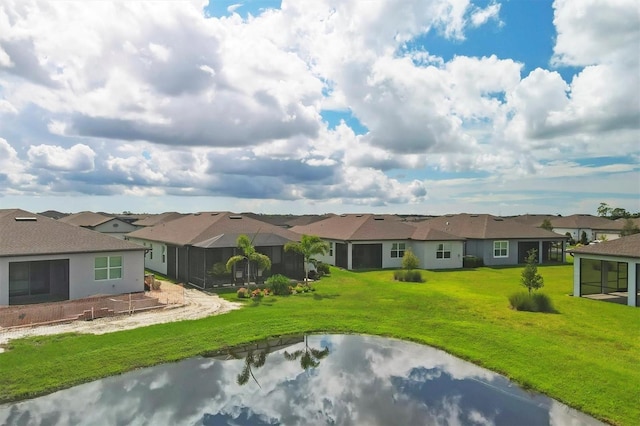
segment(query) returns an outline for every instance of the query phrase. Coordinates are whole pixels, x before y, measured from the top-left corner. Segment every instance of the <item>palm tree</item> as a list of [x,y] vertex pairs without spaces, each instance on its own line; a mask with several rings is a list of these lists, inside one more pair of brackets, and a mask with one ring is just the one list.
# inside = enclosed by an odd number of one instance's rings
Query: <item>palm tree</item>
[[252,239],[251,241],[247,235],[240,235],[237,240],[237,247],[241,250],[242,254],[235,255],[228,259],[226,266],[227,271],[231,271],[236,263],[241,262],[246,260],[247,266],[247,286],[250,281],[251,262],[255,262],[258,268],[262,270],[270,270],[271,266],[271,261],[268,256],[265,255],[256,251]]
[[243,385],[247,383],[250,377],[255,381],[259,388],[262,388],[253,373],[252,367],[259,368],[265,364],[266,360],[267,353],[270,351],[268,347],[260,351],[256,354],[251,349],[247,354],[242,372],[238,374],[237,378],[237,382],[239,385]]
[[329,248],[329,244],[318,237],[313,235],[302,235],[300,242],[290,242],[284,245],[284,251],[293,251],[303,255],[304,259],[304,279],[306,284],[308,277],[307,264],[314,261],[313,256],[318,255],[325,255]]
[[307,335],[305,335],[304,340],[305,346],[304,350],[298,350],[292,353],[285,351],[284,354],[284,358],[289,361],[293,361],[300,357],[300,364],[303,369],[306,370],[310,368],[315,368],[319,366],[321,360],[326,357],[329,353],[329,348],[325,346],[323,350],[313,349],[315,348],[309,348],[308,344]]

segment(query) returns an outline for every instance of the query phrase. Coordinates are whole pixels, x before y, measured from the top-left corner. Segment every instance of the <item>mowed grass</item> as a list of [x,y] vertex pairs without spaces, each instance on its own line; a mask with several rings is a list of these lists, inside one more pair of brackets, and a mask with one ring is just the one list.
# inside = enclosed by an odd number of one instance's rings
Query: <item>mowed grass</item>
[[[343,332],[390,336],[434,346],[503,374],[525,386],[544,393],[582,411],[613,424],[640,425],[640,309],[571,297],[573,269],[571,265],[538,267],[546,282],[542,291],[551,296],[558,314],[519,312],[509,308],[508,295],[523,288],[519,285],[522,268],[484,268],[438,272],[422,271],[427,283],[401,283],[392,281],[393,271],[350,272],[332,269],[332,275],[316,283],[317,292],[285,297],[267,297],[258,302],[246,301],[244,309],[205,319],[158,325],[100,336],[71,334],[15,340],[6,353],[0,354],[0,401],[7,401],[34,396],[83,382],[137,368],[197,355],[207,351],[274,336],[305,332]],[[235,292],[222,296],[236,302]]]

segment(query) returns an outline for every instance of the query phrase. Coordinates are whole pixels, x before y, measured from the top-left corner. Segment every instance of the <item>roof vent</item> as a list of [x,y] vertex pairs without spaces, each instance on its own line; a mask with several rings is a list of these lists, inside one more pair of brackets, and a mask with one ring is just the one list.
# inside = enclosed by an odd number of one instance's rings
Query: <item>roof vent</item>
[[503,218],[499,218],[495,217],[494,220],[495,221],[503,221]]
[[233,219],[237,220],[238,219],[242,219],[243,217],[239,215],[232,215],[228,217],[230,218],[228,219]]
[[382,217],[374,217],[374,220],[378,220],[380,221],[385,219]]
[[216,212],[214,212],[209,215],[213,216],[216,216],[220,213]]
[[37,221],[37,217],[15,217],[15,221],[22,222],[33,221]]
[[345,217],[348,215],[345,214],[341,214],[340,217]]
[[470,217],[477,217],[480,215],[475,214],[471,214]]
[[355,217],[361,217],[364,215],[360,214],[356,214]]

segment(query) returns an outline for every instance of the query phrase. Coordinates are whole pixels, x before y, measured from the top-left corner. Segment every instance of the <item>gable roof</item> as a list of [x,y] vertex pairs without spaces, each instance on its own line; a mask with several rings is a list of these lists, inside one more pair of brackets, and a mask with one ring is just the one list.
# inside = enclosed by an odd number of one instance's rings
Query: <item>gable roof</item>
[[208,248],[215,247],[235,247],[238,236],[246,235],[253,239],[255,246],[263,246],[280,245],[292,241],[299,241],[299,236],[289,230],[244,216],[227,212],[202,212],[185,215],[176,219],[153,226],[140,229],[128,234],[131,238],[137,238],[183,246],[189,245]]
[[434,240],[443,241],[464,239],[447,233],[433,229],[419,223],[403,221],[400,217],[393,215],[351,214],[336,216],[304,226],[295,226],[291,230],[301,234],[316,235],[322,238],[346,241],[402,240]]
[[118,251],[145,250],[145,247],[93,231],[19,209],[5,209],[0,211],[0,257],[27,255],[58,254]]
[[531,226],[540,227],[545,219],[547,219],[550,221],[559,217],[559,216],[555,215],[545,214],[525,214],[517,216],[509,217],[505,217],[505,220],[510,220],[515,221],[519,223]]
[[81,212],[69,215],[59,219],[59,221],[73,225],[77,226],[86,227],[94,227],[102,224],[116,218],[107,216],[101,214],[88,211],[83,211],[85,212]]
[[640,258],[640,234],[634,234],[609,241],[605,241],[597,244],[592,244],[585,246],[574,248],[571,252],[579,254],[591,254],[606,255],[620,257],[627,257]]
[[503,218],[487,214],[468,214],[448,215],[430,219],[424,222],[428,226],[432,228],[462,237],[470,239],[526,239],[566,239],[565,236],[540,228],[519,223],[513,220],[506,220]]

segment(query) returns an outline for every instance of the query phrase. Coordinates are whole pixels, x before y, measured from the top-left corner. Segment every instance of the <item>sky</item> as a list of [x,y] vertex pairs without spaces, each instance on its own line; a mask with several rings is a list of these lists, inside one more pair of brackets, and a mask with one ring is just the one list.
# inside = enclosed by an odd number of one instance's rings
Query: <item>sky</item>
[[160,2],[3,0],[0,4],[0,208],[20,208],[35,212],[47,210],[157,213],[165,211],[225,211],[282,214],[367,212],[432,215],[463,212],[499,215],[594,213],[601,202],[633,212],[640,211],[640,6],[636,0],[328,0],[164,1]]

